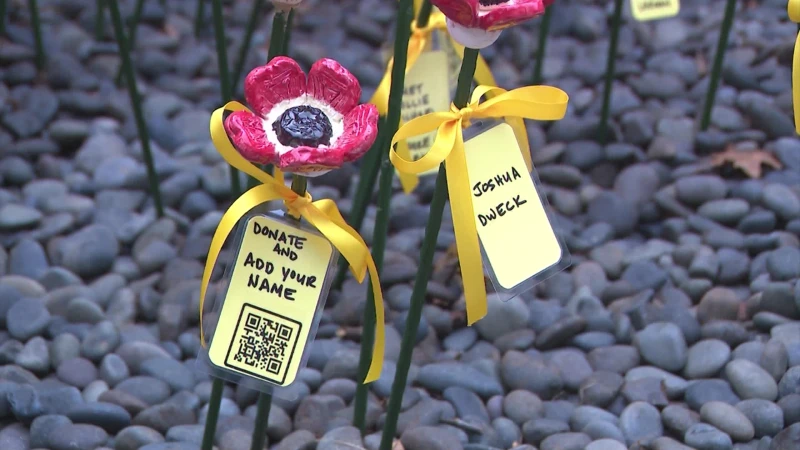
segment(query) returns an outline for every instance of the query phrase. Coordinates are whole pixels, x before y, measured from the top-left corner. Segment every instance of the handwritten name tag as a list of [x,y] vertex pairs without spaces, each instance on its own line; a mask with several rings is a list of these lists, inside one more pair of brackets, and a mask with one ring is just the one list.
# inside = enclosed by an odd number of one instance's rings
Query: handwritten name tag
[[479,237],[490,266],[499,285],[509,290],[559,262],[562,256],[562,249],[548,218],[532,178],[528,172],[513,130],[508,124],[502,123],[464,142],[475,217]]
[[639,21],[646,21],[666,18],[675,16],[679,13],[680,7],[680,0],[631,0],[631,12],[634,18]]
[[[423,115],[435,112],[449,111],[450,105],[450,87],[448,75],[448,59],[445,51],[438,50],[423,52],[416,61],[406,77],[402,100],[401,117],[404,123]],[[410,158],[415,161],[419,159],[428,152],[436,136],[435,130],[427,134],[412,138],[407,140]],[[437,173],[436,168],[422,175]]]
[[331,244],[325,238],[266,216],[254,216],[247,221],[245,233],[240,245],[228,288],[209,350],[209,357],[212,363],[223,368],[282,386],[290,385],[296,377],[314,320],[315,312],[323,294],[324,283],[333,252]]

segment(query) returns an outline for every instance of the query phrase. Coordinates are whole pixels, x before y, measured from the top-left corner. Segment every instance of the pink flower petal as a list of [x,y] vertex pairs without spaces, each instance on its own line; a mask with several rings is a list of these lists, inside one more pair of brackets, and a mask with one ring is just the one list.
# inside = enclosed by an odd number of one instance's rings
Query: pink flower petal
[[292,149],[284,154],[280,155],[276,164],[282,171],[289,172],[300,173],[327,170],[338,168],[344,163],[343,153],[334,149],[322,149],[314,147],[302,146]]
[[316,62],[309,71],[307,87],[307,92],[319,100],[328,103],[341,114],[345,115],[358,104],[361,96],[361,88],[357,79],[345,68],[335,60],[325,58]]
[[501,30],[521,23],[544,13],[545,11],[545,2],[542,0],[510,0],[506,3],[502,3],[494,6],[486,12],[480,12],[478,15],[478,27],[487,30],[492,31]]
[[306,76],[302,69],[293,59],[281,56],[275,58],[265,65],[253,69],[246,77],[244,87],[245,99],[252,109],[261,115],[266,116],[275,104],[296,98],[306,93]]
[[477,20],[479,0],[430,0],[432,4],[438,8],[446,17],[457,23],[466,27],[477,27]]
[[358,159],[366,153],[373,144],[377,136],[379,114],[376,106],[371,104],[361,104],[356,107],[345,117],[344,122],[343,134],[339,138],[336,143],[336,149],[343,153],[345,162],[351,162]]
[[253,114],[246,111],[237,111],[230,114],[224,122],[225,129],[234,146],[244,158],[251,162],[259,164],[265,164],[274,163],[276,155],[274,144],[268,140],[263,127],[263,122],[261,118]]

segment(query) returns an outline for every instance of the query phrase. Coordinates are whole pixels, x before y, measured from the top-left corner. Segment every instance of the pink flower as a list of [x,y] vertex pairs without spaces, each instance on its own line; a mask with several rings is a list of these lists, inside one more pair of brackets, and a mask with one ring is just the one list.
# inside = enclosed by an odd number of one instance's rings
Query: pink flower
[[478,28],[489,31],[501,30],[521,23],[544,13],[546,7],[552,4],[554,0],[431,0],[432,4],[439,8],[446,17],[465,27],[472,28]]
[[447,17],[447,25],[451,35],[456,41],[467,47],[479,49],[489,46],[498,38],[501,31],[544,13],[546,7],[551,5],[555,0],[429,0]]
[[233,144],[243,157],[254,163],[274,165],[285,172],[292,172],[312,177],[321,175],[359,158],[371,147],[377,136],[378,109],[372,104],[359,104],[361,90],[359,82],[348,70],[332,59],[321,59],[312,66],[307,77],[295,60],[287,57],[276,57],[267,64],[252,70],[245,79],[245,99],[254,112],[241,111],[233,112],[225,119],[224,126]]

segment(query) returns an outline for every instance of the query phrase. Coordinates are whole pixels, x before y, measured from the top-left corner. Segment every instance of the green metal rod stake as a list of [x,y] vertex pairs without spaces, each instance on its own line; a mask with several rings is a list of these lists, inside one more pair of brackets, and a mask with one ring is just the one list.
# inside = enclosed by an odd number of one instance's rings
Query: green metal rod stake
[[[224,27],[222,5],[222,0],[212,0],[212,11],[218,62],[221,91],[223,103],[226,103],[232,99],[232,93],[229,73],[226,42]],[[231,188],[233,197],[237,197],[241,191],[241,185],[237,170],[232,166],[230,166]]]
[[128,46],[118,5],[117,0],[108,0],[107,4],[110,14],[121,57],[123,70],[126,75],[127,89],[129,94],[138,133],[147,170],[150,189],[158,216],[162,217],[164,213],[158,179],[150,146],[149,135],[141,105],[141,101],[129,52]]
[[256,27],[261,16],[261,10],[263,9],[265,0],[254,0],[252,8],[238,56],[236,64],[232,73],[232,92],[236,93],[238,86],[239,80],[242,74],[247,57],[251,44],[255,28]]
[[6,12],[7,10],[7,0],[0,0],[0,35],[6,34],[5,33]]
[[[367,207],[375,185],[378,176],[379,158],[379,153],[383,147],[383,143],[385,140],[385,119],[380,119],[378,135],[375,142],[362,159],[362,163],[360,167],[359,179],[348,216],[347,220],[348,224],[356,230],[360,230],[365,216]],[[336,290],[340,289],[346,277],[347,271],[349,266],[344,257],[340,257],[336,275],[332,283],[331,289]]]
[[[384,151],[385,127],[383,120],[379,128],[379,135],[375,143],[363,160],[358,183],[348,219],[348,223],[355,229],[360,230],[377,177],[380,160],[379,156],[372,153]],[[432,4],[428,1],[423,1],[417,16],[417,27],[427,27],[432,9]],[[338,269],[332,285],[332,289],[340,289],[346,277],[348,265],[344,259],[340,258]],[[391,135],[388,140],[391,142]]]
[[258,398],[255,422],[255,427],[252,435],[251,444],[251,450],[263,450],[266,441],[268,422],[271,406],[272,398],[272,394],[261,393]]
[[599,125],[598,135],[600,144],[605,144],[607,136],[607,126],[610,109],[610,100],[613,83],[615,76],[615,61],[617,54],[619,31],[621,27],[622,6],[623,0],[615,0],[615,7],[613,15],[609,48],[608,52],[606,72],[601,117]]
[[212,378],[212,389],[208,404],[208,412],[206,417],[204,434],[201,446],[201,450],[212,450],[218,420],[224,385],[223,379],[218,378]]
[[[268,53],[268,62],[277,56],[280,56],[288,45],[287,24],[285,19],[286,15],[283,11],[277,10],[273,18],[272,28]],[[256,186],[259,182],[255,178],[249,177],[247,185],[248,189]],[[263,165],[262,169],[271,175],[273,171],[272,165]],[[240,64],[243,68],[244,62],[244,53],[240,58]]]
[[[133,13],[131,17],[129,25],[128,38],[129,52],[134,51],[138,25],[141,19],[142,12],[143,10],[144,0],[137,0],[136,4],[135,4]],[[121,86],[122,78],[122,67],[119,68],[116,78],[116,84]]]
[[291,37],[292,33],[292,29],[295,16],[295,9],[291,9],[288,14],[286,19],[285,32],[283,40],[283,47],[281,53],[284,56],[288,56],[289,48],[289,44]]
[[712,110],[714,105],[716,93],[718,89],[723,62],[727,47],[730,32],[732,27],[736,5],[736,0],[728,0],[727,2],[713,65],[710,77],[710,80],[700,124],[700,130],[703,131],[707,130],[710,124]]
[[204,24],[205,6],[205,0],[197,0],[197,6],[195,16],[195,37],[199,38],[202,31],[202,28]]
[[543,79],[542,74],[549,32],[553,6],[552,5],[546,9],[540,24],[538,45],[539,47],[536,57],[533,78],[533,85],[538,85],[542,83]]
[[35,56],[35,62],[38,70],[42,70],[45,65],[45,53],[43,43],[40,19],[39,16],[39,12],[37,0],[29,0],[28,2],[31,19],[31,24],[33,31],[36,55]]
[[[377,157],[380,170],[380,175],[377,214],[373,234],[372,253],[379,275],[382,269],[389,226],[390,201],[392,193],[392,184],[394,176],[394,168],[389,159],[391,139],[398,129],[401,117],[402,101],[408,57],[408,49],[411,23],[413,18],[413,1],[403,0],[398,4],[394,48],[394,61],[392,69],[384,138]],[[369,386],[363,383],[370,365],[376,324],[373,290],[368,289],[367,300],[362,319],[363,325],[359,364],[359,376],[354,403],[354,424],[364,435],[366,427],[366,415]],[[427,22],[431,9],[429,1],[424,3],[420,11],[421,19]]]
[[[401,348],[396,367],[396,373],[394,377],[379,450],[391,450],[407,381],[418,328],[427,290],[427,285],[432,273],[434,255],[443,215],[444,206],[447,199],[447,186],[445,166],[443,162],[439,168],[434,192],[430,207],[430,213],[422,245],[419,265],[415,280],[401,343]],[[465,47],[464,57],[458,79],[454,103],[457,108],[464,108],[468,103],[479,50]]]
[[103,39],[104,35],[105,23],[104,25],[105,1],[103,0],[96,0],[96,5],[95,28],[95,38],[99,41]]

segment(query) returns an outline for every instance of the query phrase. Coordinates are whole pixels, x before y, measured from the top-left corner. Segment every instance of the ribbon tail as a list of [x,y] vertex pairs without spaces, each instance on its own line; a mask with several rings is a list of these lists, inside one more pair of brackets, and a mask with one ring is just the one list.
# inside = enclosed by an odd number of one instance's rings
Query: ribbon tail
[[483,318],[487,313],[487,298],[480,248],[472,201],[462,134],[459,126],[453,149],[446,159],[447,180],[452,216],[466,303],[468,326]]
[[795,124],[797,133],[800,134],[800,33],[798,33],[795,44],[793,56],[792,79],[793,108]]
[[367,261],[367,265],[371,286],[373,293],[375,316],[375,331],[372,354],[372,358],[364,383],[370,383],[379,379],[381,374],[385,352],[385,324],[383,299],[382,295],[376,266],[370,254]]
[[[406,195],[410,194],[415,190],[419,183],[419,177],[413,174],[396,171],[403,190]],[[406,160],[411,160],[411,156],[407,141],[398,142],[396,148],[396,153],[402,158]]]
[[206,345],[204,332],[203,319],[204,302],[211,276],[220,252],[227,238],[240,219],[246,215],[252,208],[269,201],[280,198],[271,185],[259,185],[247,191],[234,202],[223,215],[211,241],[201,283],[199,307],[200,319],[199,323],[201,344],[205,349]]

